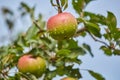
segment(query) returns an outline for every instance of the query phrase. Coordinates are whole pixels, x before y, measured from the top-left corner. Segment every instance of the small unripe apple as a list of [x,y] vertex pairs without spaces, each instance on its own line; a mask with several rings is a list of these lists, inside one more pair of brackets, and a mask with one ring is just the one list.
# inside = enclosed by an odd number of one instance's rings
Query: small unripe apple
[[30,73],[38,77],[40,77],[44,72],[46,68],[46,64],[45,60],[38,56],[34,56],[30,54],[26,54],[28,55],[24,55],[21,57],[20,58],[18,61],[18,62],[17,66],[19,71],[23,73]]
[[78,79],[70,77],[66,77],[62,79],[60,80],[78,80]]
[[47,29],[51,37],[57,40],[61,40],[70,38],[71,37],[75,34],[77,27],[77,21],[75,17],[70,13],[66,12],[62,12],[64,13],[58,13],[58,14],[51,17],[49,19],[47,23]]

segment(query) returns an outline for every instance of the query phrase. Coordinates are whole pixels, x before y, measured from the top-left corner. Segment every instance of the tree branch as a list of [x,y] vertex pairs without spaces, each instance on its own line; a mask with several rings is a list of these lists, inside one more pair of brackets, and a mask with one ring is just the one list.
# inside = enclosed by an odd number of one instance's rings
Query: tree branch
[[85,31],[88,30],[84,27],[80,29],[75,33],[80,33]]
[[112,45],[108,45],[106,42],[96,39],[97,38],[93,36],[95,35],[93,35],[87,30],[88,29],[84,27],[80,29],[78,29],[78,30],[74,36],[75,37],[79,36],[80,34],[81,33],[85,31],[87,31],[89,34],[93,39],[93,40],[103,44],[109,48],[110,49],[116,50],[114,49],[116,48]]
[[84,26],[83,28],[78,29],[75,35],[73,36],[76,37],[81,33],[87,30]]
[[111,47],[105,42],[97,39],[88,31],[88,32],[93,39],[93,40],[103,44],[109,48]]

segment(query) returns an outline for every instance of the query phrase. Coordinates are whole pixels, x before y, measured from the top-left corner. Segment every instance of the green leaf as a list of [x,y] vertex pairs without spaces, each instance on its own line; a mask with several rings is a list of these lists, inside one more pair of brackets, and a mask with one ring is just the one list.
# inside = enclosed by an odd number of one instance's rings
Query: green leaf
[[92,27],[99,31],[100,29],[98,25],[94,23],[88,22],[86,21],[85,23],[90,27]]
[[107,15],[108,25],[109,23],[111,27],[112,26],[115,28],[117,24],[117,21],[115,15],[111,12],[108,11],[108,17]]
[[26,42],[24,36],[22,35],[21,34],[15,42],[16,47],[17,46],[24,47],[26,46]]
[[58,51],[57,54],[58,55],[63,56],[67,56],[72,52],[70,50],[66,49],[62,49]]
[[72,5],[75,11],[79,14],[81,13],[84,7],[84,0],[72,0]]
[[73,57],[81,55],[81,56],[86,54],[86,52],[83,48],[80,47],[76,48],[70,50],[74,53],[70,55],[75,55]]
[[114,37],[115,41],[120,39],[120,31],[116,31],[114,34]]
[[66,1],[67,0],[60,0],[61,2],[61,6],[63,7],[65,5]]
[[109,48],[105,46],[101,46],[100,50],[101,49],[102,49],[106,55],[111,56],[112,54],[111,49],[109,49]]
[[73,53],[69,54],[67,57],[71,59],[75,59],[81,54],[78,52],[74,52],[73,50]]
[[83,47],[90,53],[91,57],[94,57],[93,52],[92,54],[91,48],[88,44],[84,43],[83,42]]
[[78,45],[78,41],[76,41],[72,39],[67,42],[69,43],[67,49],[69,49],[70,50],[72,54],[70,55],[75,55],[72,57],[80,55],[84,55],[86,53],[84,49]]
[[0,54],[4,55],[7,54],[10,46],[5,46],[3,47],[4,46],[0,47]]
[[2,10],[2,11],[4,15],[7,14],[14,15],[13,11],[7,8],[3,7]]
[[69,45],[68,43],[68,49],[78,48],[79,46],[78,47],[78,42],[72,39],[68,41]]
[[112,52],[116,55],[120,55],[120,50],[118,49],[116,49]]
[[99,23],[103,25],[106,25],[106,20],[107,22],[106,17],[102,16],[104,15],[98,14],[97,14],[90,12],[85,11],[84,14],[85,19],[86,18],[89,17],[90,19],[89,20],[90,22],[98,24]]
[[117,22],[115,15],[111,12],[108,11],[107,20],[107,24],[111,32],[114,33],[116,28]]
[[84,0],[86,4],[86,5],[92,1],[95,1],[93,0]]
[[57,66],[63,66],[65,64],[65,60],[64,62],[63,58],[61,58],[57,60],[55,64],[55,66],[59,67]]
[[12,20],[8,19],[6,19],[6,24],[9,26],[6,26],[10,29],[8,30],[12,30],[14,27],[14,22]]
[[88,4],[89,3],[94,0],[72,0],[72,5],[75,11],[79,14],[83,11],[83,10]]
[[26,34],[26,35],[25,39],[28,40],[33,39],[37,37],[37,34],[39,30],[35,25],[32,25],[28,30]]
[[45,30],[45,25],[46,23],[43,19],[43,18],[42,14],[39,14],[39,16],[38,20],[37,20],[33,23],[36,24],[37,27],[40,28],[41,32],[42,30],[45,31],[44,28]]
[[57,67],[56,71],[58,75],[62,76],[65,75],[70,76],[75,78],[79,78],[78,79],[82,77],[80,71],[79,73],[79,68],[73,68],[73,65],[69,66],[65,66]]
[[105,80],[105,79],[102,75],[91,70],[88,70],[89,74],[95,78],[97,80]]
[[106,33],[102,35],[104,36],[104,38],[110,41],[112,39],[111,34],[112,33]]
[[82,77],[81,72],[80,74],[79,68],[73,68],[73,66],[65,66],[64,70],[66,75],[76,78],[78,78],[78,79]]
[[66,59],[66,62],[70,63],[68,62],[73,63],[75,63],[80,65],[82,62],[79,58],[78,60],[78,55],[77,57],[75,56],[76,57],[68,56],[68,59]]
[[85,25],[90,33],[94,34],[95,36],[100,38],[101,36],[100,29],[98,25],[94,23],[88,22],[86,20]]
[[29,6],[23,2],[21,2],[21,6],[28,12],[30,12],[30,10],[31,10]]
[[55,71],[48,71],[45,75],[44,80],[51,80],[57,75]]

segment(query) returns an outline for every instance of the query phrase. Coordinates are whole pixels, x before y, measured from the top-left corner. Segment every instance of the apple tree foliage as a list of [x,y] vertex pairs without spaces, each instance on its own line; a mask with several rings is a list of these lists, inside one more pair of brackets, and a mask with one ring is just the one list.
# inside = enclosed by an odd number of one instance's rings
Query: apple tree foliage
[[[117,21],[115,16],[112,12],[108,11],[106,16],[100,14],[96,14],[91,12],[85,11],[85,7],[91,2],[94,0],[71,0],[71,3],[73,8],[78,16],[79,17],[76,17],[78,24],[78,26],[81,26],[80,28],[78,27],[76,34],[71,38],[69,39],[63,40],[60,42],[56,40],[55,40],[49,36],[49,34],[46,29],[46,21],[43,20],[43,15],[39,14],[37,19],[36,20],[34,15],[35,7],[30,7],[26,4],[22,2],[18,10],[20,13],[20,17],[24,17],[29,14],[31,21],[31,25],[27,31],[23,33],[20,33],[15,39],[11,38],[11,43],[6,46],[1,46],[0,49],[0,80],[35,80],[39,79],[35,75],[22,73],[17,70],[13,73],[12,72],[10,73],[14,75],[9,75],[11,70],[15,68],[17,68],[17,63],[19,58],[24,54],[30,53],[35,55],[39,55],[40,56],[46,60],[47,68],[43,75],[41,76],[43,80],[51,80],[57,76],[65,76],[72,77],[77,79],[81,79],[82,77],[81,70],[83,70],[78,67],[79,68],[75,68],[76,63],[79,67],[82,63],[82,62],[79,58],[80,56],[84,56],[85,54],[89,54],[93,57],[94,57],[91,46],[86,43],[82,43],[81,45],[78,45],[79,40],[76,40],[77,37],[82,37],[84,40],[84,37],[89,36],[96,42],[101,43],[100,47],[99,48],[103,51],[105,55],[109,56],[116,55],[120,56],[120,30],[118,26],[117,28]],[[12,32],[15,24],[14,20],[12,18],[14,17],[15,13],[11,10],[7,8],[2,8],[2,13],[6,16],[10,15],[4,19],[7,25],[10,32]],[[50,4],[59,12],[62,12],[69,7],[68,2],[70,0],[50,0]],[[92,70],[86,69],[85,70],[86,72],[87,70],[89,74],[97,80],[105,80],[105,78],[100,74]],[[25,51],[26,47],[28,51],[26,53]]]

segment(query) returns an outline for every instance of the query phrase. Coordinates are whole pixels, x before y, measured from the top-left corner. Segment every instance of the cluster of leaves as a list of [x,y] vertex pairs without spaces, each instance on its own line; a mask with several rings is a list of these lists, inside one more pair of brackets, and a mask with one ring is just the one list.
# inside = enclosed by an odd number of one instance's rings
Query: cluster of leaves
[[[89,52],[92,57],[94,56],[89,45],[85,43],[78,45],[78,41],[73,38],[66,40],[61,41],[57,41],[51,38],[46,30],[46,26],[45,24],[46,22],[42,20],[42,16],[40,13],[37,20],[35,20],[34,15],[34,13],[35,7],[31,8],[27,5],[25,3],[21,3],[21,9],[20,7],[21,12],[21,16],[26,16],[24,15],[29,14],[31,18],[32,23],[31,27],[27,30],[27,32],[19,34],[19,35],[16,40],[11,43],[10,45],[1,47],[0,50],[1,55],[0,58],[0,80],[4,79],[9,80],[20,80],[24,78],[24,79],[31,80],[30,78],[34,79],[35,80],[35,75],[32,75],[24,74],[18,71],[15,72],[13,76],[9,76],[9,71],[15,67],[17,67],[17,62],[20,56],[24,54],[29,53],[36,55],[38,55],[45,59],[47,63],[47,67],[46,71],[43,75],[43,80],[51,80],[58,75],[61,76],[68,76],[80,79],[81,77],[82,79],[82,75],[79,68],[74,68],[75,63],[76,64],[80,65],[82,62],[78,57],[83,55]],[[84,10],[85,8],[92,0],[72,0],[73,9],[74,9],[79,16],[77,19],[79,24],[83,23],[85,27],[78,29],[78,30],[75,35],[76,36],[78,37],[83,35],[80,34],[84,34],[83,38],[84,37],[88,35],[89,35],[96,41],[101,43],[100,49],[104,51],[106,55],[110,55],[114,54],[115,55],[119,55],[120,53],[120,48],[119,50],[120,44],[120,36],[119,38],[120,31],[118,27],[117,29],[117,21],[115,15],[109,11],[107,17],[103,16],[103,15],[91,13]],[[50,0],[51,4],[56,7],[61,10],[65,10],[68,6],[68,0],[56,0],[57,4],[53,4],[53,0]],[[105,80],[101,75],[91,70],[87,70],[90,74],[92,76],[96,79],[99,80]],[[9,9],[4,9],[3,12],[5,13],[9,13],[13,15]],[[104,29],[104,32],[101,32],[101,29]],[[11,26],[9,22],[9,28]],[[105,39],[105,41],[102,40]]]
[[[104,51],[105,54],[109,56],[114,55],[119,55],[120,53],[120,46],[119,42],[120,38],[119,33],[120,35],[120,30],[118,26],[117,28],[117,21],[115,15],[111,12],[108,11],[107,13],[107,17],[104,16],[100,14],[97,14],[90,12],[85,11],[84,8],[93,0],[72,0],[73,7],[76,12],[81,16],[79,18],[78,16],[78,21],[79,23],[83,23],[84,25],[84,31],[82,32],[86,33],[85,32],[89,34],[94,40],[102,44],[102,46],[100,46],[100,49]],[[77,7],[78,6],[80,7]]]

